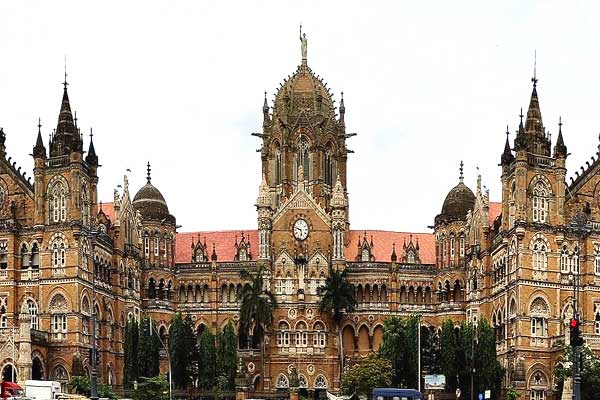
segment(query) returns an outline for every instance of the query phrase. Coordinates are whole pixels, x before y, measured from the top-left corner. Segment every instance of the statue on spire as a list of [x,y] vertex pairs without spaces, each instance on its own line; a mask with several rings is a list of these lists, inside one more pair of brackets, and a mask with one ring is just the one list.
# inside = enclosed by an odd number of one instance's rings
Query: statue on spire
[[302,60],[302,64],[305,65],[307,64],[307,40],[305,32],[303,35],[302,30],[302,25],[300,25],[300,34],[301,48]]

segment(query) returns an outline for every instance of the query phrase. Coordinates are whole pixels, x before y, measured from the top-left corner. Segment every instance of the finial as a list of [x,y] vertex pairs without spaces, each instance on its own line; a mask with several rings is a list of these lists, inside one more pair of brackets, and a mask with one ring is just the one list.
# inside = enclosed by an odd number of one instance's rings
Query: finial
[[537,50],[535,50],[534,53],[534,72],[532,80],[534,88],[535,88],[538,81],[537,76],[536,70],[537,68]]
[[506,129],[506,133],[507,137],[508,137],[510,133],[509,132],[509,127],[507,124]]
[[63,83],[65,91],[67,88],[68,83],[67,80],[67,58],[65,54],[64,59],[64,81]]
[[41,133],[41,117],[39,117],[38,120],[38,133],[42,134]]
[[77,122],[78,120],[76,110],[74,112],[74,122],[75,126],[77,126]]
[[520,117],[520,121],[522,125],[524,115],[523,114],[523,108],[521,106],[519,117]]
[[150,184],[151,182],[151,167],[149,161],[147,164],[147,183]]
[[559,128],[559,132],[561,132],[562,128],[562,118],[563,117],[559,116],[559,124],[558,122]]
[[89,137],[90,135],[90,140],[94,139],[93,138],[93,129],[94,128],[90,127],[90,132]]
[[459,170],[460,171],[459,175],[459,179],[460,183],[463,183],[464,180],[463,171],[464,164],[462,160],[461,159]]

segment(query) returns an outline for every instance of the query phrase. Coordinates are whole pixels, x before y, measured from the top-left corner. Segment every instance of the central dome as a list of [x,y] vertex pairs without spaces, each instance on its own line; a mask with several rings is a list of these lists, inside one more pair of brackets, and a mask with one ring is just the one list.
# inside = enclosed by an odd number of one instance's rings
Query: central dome
[[330,91],[320,77],[316,76],[307,65],[303,64],[299,66],[294,74],[286,79],[278,91],[275,99],[274,110],[274,114],[281,116],[297,116],[304,113],[308,118],[319,117],[327,119],[335,119],[335,108]]
[[163,195],[155,186],[151,184],[150,171],[150,166],[148,163],[148,171],[147,182],[135,195],[132,202],[134,209],[140,212],[142,216],[145,220],[153,220],[155,221],[175,223],[175,217],[170,214],[168,207]]
[[459,220],[465,220],[467,214],[469,210],[472,210],[475,203],[475,195],[461,180],[458,185],[452,188],[447,195],[444,201],[441,212],[435,219],[436,224],[445,222],[449,222]]

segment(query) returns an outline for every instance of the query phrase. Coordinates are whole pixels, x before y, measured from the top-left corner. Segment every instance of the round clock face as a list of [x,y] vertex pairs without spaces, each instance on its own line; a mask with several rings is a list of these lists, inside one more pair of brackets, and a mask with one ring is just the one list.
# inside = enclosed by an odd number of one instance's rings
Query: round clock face
[[304,240],[308,237],[309,231],[309,227],[307,222],[303,219],[299,219],[295,221],[293,228],[293,233],[294,237],[298,240]]

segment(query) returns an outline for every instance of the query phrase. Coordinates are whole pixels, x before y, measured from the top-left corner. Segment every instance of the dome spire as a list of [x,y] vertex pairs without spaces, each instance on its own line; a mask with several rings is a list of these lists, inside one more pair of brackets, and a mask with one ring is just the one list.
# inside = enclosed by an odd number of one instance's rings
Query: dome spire
[[151,182],[151,166],[148,160],[147,167],[147,184],[150,184]]
[[462,183],[464,182],[463,170],[464,164],[462,160],[461,159],[459,170],[459,182]]

